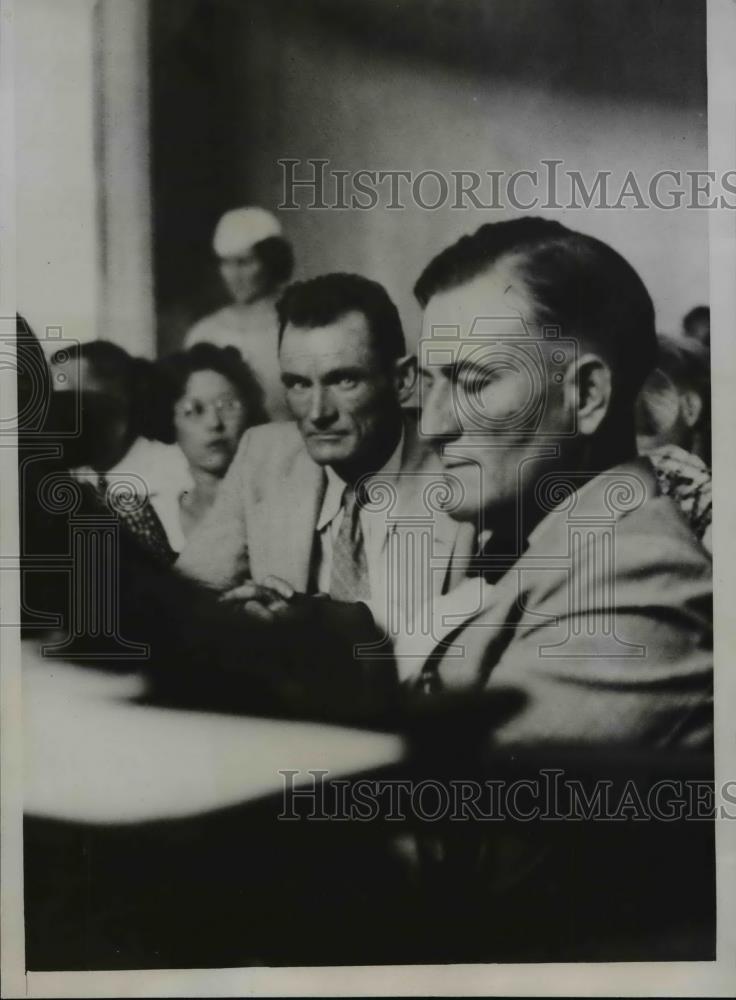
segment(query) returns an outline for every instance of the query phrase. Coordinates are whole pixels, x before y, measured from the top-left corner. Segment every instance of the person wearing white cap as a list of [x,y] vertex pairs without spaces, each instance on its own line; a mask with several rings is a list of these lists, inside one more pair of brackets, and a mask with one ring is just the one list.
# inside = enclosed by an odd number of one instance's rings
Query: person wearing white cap
[[213,243],[223,281],[232,300],[230,304],[197,322],[186,334],[183,347],[187,349],[200,342],[208,342],[220,347],[235,346],[252,369],[263,387],[268,415],[273,420],[290,419],[283,392],[278,361],[278,324],[275,303],[282,288],[291,276],[293,268],[293,254],[291,246],[283,236],[281,224],[273,214],[259,207],[243,207],[230,210],[221,217],[214,232]]

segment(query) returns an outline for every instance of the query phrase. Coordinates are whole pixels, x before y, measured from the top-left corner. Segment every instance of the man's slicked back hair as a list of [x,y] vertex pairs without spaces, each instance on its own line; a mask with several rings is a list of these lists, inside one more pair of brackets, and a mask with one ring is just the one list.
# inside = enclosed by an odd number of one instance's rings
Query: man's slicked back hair
[[535,303],[535,316],[530,318],[534,323],[558,326],[562,335],[597,347],[613,366],[619,388],[632,398],[656,363],[657,345],[653,304],[645,286],[633,267],[618,253],[600,240],[571,230],[558,222],[535,216],[482,225],[474,234],[465,236],[436,256],[423,271],[414,288],[415,296],[423,307],[437,294],[457,288],[490,270],[495,264],[508,259],[521,276]]
[[332,273],[312,279],[294,283],[287,288],[277,304],[280,343],[287,323],[304,330],[330,325],[354,310],[364,315],[367,321],[376,353],[383,367],[387,368],[406,351],[404,334],[398,310],[382,285],[359,275],[347,273]]

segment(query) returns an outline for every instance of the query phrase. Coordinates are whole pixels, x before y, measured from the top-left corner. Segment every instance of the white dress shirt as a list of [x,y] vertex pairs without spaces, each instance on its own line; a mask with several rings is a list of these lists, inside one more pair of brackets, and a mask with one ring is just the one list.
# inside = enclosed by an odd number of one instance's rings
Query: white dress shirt
[[192,488],[193,481],[186,457],[178,445],[163,443],[139,437],[121,461],[106,474],[109,482],[132,476],[131,486],[142,495],[147,494],[151,504],[161,522],[173,551],[179,553],[184,546],[185,540],[181,524],[179,501],[182,492]]

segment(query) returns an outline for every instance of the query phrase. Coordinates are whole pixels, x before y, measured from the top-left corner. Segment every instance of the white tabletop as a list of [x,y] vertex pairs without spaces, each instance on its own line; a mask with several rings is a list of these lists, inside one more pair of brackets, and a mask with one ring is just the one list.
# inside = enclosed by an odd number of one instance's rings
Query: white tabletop
[[141,677],[112,675],[41,657],[35,645],[25,644],[23,681],[24,743],[24,798],[26,815],[89,823],[129,823],[182,818],[248,802],[282,791],[285,781],[278,771],[295,770],[294,786],[313,783],[309,770],[328,770],[330,777],[345,777],[401,761],[405,745],[399,736],[315,723],[228,716],[139,705],[130,701],[145,689]]

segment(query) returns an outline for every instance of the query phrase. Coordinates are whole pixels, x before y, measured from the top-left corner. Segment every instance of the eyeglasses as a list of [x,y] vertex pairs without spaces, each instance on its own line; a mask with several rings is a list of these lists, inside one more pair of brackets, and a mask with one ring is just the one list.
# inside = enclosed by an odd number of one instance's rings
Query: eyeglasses
[[230,397],[221,397],[210,402],[205,402],[195,399],[185,399],[178,402],[174,408],[175,414],[183,419],[196,422],[205,418],[212,407],[218,417],[226,419],[233,419],[242,415],[245,406],[240,400]]

